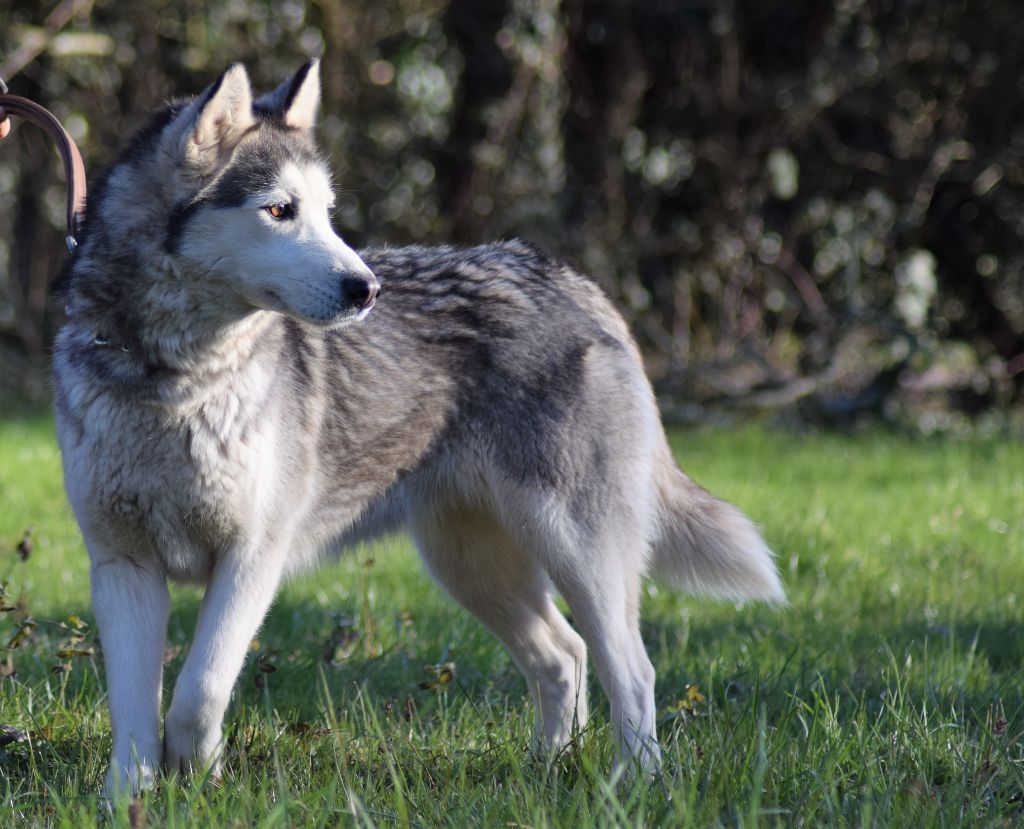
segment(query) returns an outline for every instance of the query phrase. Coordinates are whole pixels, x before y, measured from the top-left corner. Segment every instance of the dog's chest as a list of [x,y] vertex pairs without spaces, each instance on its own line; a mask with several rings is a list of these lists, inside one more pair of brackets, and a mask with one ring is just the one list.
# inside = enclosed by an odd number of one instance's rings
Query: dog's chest
[[243,408],[239,397],[225,397],[182,412],[139,406],[94,405],[83,420],[83,438],[78,450],[90,467],[87,491],[88,511],[109,543],[131,556],[147,555],[158,558],[171,577],[189,581],[205,580],[218,553],[242,542],[259,522],[260,505],[266,500],[269,478],[263,471],[275,445],[268,427]]

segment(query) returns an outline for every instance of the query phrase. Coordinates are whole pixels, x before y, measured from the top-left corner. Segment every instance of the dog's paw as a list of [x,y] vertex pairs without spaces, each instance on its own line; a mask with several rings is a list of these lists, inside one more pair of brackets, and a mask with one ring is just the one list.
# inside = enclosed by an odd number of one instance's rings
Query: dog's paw
[[185,776],[207,775],[215,779],[219,773],[222,744],[221,728],[204,727],[194,719],[176,716],[173,709],[168,713],[165,725],[164,750],[164,766],[169,773]]
[[207,752],[195,751],[189,751],[187,744],[175,746],[174,741],[168,741],[164,762],[164,766],[167,773],[187,778],[205,777],[215,782],[219,779],[220,774],[221,756],[220,751],[216,749]]
[[124,764],[113,762],[106,777],[104,792],[106,799],[111,802],[126,796],[135,797],[144,790],[153,788],[155,784],[159,762],[144,759],[140,759]]

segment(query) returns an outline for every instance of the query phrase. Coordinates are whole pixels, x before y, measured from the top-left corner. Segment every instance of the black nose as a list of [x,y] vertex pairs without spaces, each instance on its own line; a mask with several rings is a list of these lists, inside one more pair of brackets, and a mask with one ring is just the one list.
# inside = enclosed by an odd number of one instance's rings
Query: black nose
[[372,307],[380,291],[380,285],[374,277],[346,275],[342,279],[342,290],[344,297],[348,303],[362,310]]

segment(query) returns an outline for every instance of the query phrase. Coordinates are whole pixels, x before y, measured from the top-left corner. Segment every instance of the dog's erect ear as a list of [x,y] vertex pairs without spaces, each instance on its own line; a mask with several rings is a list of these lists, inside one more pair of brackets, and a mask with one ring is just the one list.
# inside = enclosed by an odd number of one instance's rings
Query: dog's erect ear
[[227,158],[246,132],[255,125],[252,95],[248,76],[242,64],[233,64],[206,90],[191,103],[176,120],[175,143],[174,151],[178,161],[188,176],[202,179],[213,173]]
[[286,126],[302,130],[311,130],[315,124],[320,102],[320,80],[319,59],[315,58],[307,62],[289,79],[272,92],[258,99],[255,104],[256,108],[282,120]]

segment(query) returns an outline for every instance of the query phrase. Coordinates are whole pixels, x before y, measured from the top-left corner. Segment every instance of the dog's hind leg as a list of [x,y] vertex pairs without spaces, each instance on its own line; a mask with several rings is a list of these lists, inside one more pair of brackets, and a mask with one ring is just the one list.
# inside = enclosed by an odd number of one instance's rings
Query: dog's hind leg
[[464,508],[450,508],[441,513],[421,514],[412,522],[412,535],[430,572],[458,602],[475,615],[504,643],[526,679],[536,707],[535,738],[538,749],[554,754],[569,742],[575,729],[583,728],[587,721],[586,670],[586,646],[552,601],[549,581],[541,569],[486,511]]
[[590,650],[600,682],[610,701],[613,735],[618,747],[617,766],[636,760],[645,771],[656,771],[660,762],[660,749],[656,739],[654,690],[655,672],[646,652],[639,629],[640,572],[630,568],[602,566],[600,558],[611,551],[602,550],[581,566],[557,569],[552,575],[555,585],[570,606],[574,620]]
[[637,465],[638,475],[623,461],[618,475],[588,478],[589,487],[566,496],[561,492],[535,490],[530,498],[502,499],[512,506],[505,524],[520,527],[562,597],[569,605],[575,627],[580,631],[592,657],[599,680],[610,702],[613,735],[617,746],[617,767],[636,762],[646,771],[654,772],[660,764],[660,749],[656,739],[654,690],[655,674],[640,634],[640,596],[650,530],[644,517],[650,499],[642,483],[643,465]]
[[123,792],[135,793],[152,785],[160,765],[162,751],[159,733],[162,673],[169,598],[165,575],[154,561],[129,559],[118,553],[108,553],[90,540],[88,547],[92,562],[90,575],[93,604],[104,657],[112,733],[112,760],[106,786],[108,795],[112,797]]

